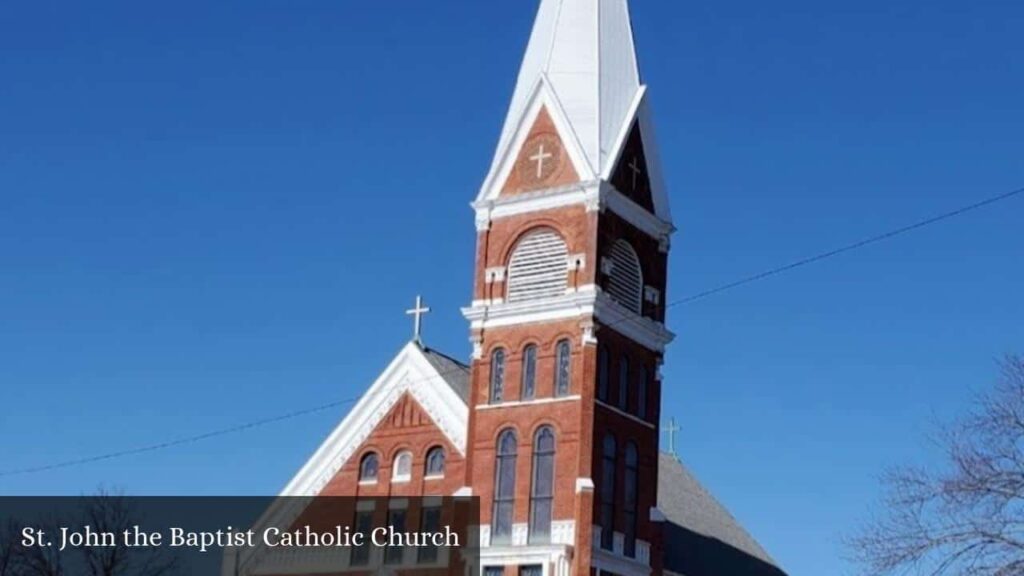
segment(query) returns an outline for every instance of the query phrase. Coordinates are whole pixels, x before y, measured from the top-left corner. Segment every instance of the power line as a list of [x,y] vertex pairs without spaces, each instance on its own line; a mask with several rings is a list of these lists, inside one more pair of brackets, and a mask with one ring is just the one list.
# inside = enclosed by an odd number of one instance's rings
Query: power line
[[300,410],[277,416],[254,421],[195,435],[140,447],[122,450],[94,456],[60,462],[52,464],[16,469],[0,472],[0,477],[4,477],[42,472],[92,463],[128,456],[141,454],[194,443],[214,438],[244,431],[324,411],[336,407],[355,402],[359,398],[351,398],[323,404],[315,407]]
[[978,202],[880,234],[831,250],[734,281],[693,295],[673,302],[665,306],[668,308],[689,303],[798,268],[873,244],[884,241],[939,222],[959,216],[1013,197],[1024,192],[1024,187],[1006,193],[1000,194]]
[[[689,304],[699,300],[798,268],[896,237],[982,208],[1024,193],[1024,187],[1001,194],[877,235],[780,266],[668,303],[666,308]],[[98,462],[190,444],[222,436],[238,433],[276,423],[301,417],[358,401],[359,397],[330,402],[314,407],[196,435],[145,446],[51,464],[4,471],[0,471],[0,477],[30,474]],[[461,367],[439,372],[438,375],[411,382],[418,383],[466,370]],[[608,324],[604,327],[612,327],[629,318],[624,318]],[[555,355],[539,355],[538,358],[551,358]]]

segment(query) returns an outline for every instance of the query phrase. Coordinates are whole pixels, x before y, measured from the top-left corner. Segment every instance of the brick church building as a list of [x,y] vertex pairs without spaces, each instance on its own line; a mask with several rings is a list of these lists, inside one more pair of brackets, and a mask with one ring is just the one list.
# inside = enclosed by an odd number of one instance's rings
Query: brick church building
[[[687,576],[784,575],[770,557],[672,454],[658,453],[663,353],[674,337],[665,325],[667,264],[674,228],[656,143],[647,87],[640,81],[627,0],[542,0],[492,163],[475,202],[477,238],[472,301],[462,310],[470,328],[473,355],[464,362],[425,346],[419,339],[419,301],[416,338],[403,348],[283,491],[284,496],[347,495],[366,499],[367,504],[354,511],[355,525],[393,518],[415,527],[429,520],[424,507],[392,515],[374,506],[411,497],[469,495],[480,497],[479,564],[467,571],[486,576],[678,575]],[[254,556],[235,568],[237,574],[283,573]]]

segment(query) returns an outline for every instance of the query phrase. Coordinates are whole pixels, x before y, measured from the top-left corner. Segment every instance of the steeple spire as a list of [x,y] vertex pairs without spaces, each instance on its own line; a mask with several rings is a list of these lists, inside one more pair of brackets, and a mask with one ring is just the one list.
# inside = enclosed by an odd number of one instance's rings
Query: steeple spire
[[[520,140],[530,128],[540,99],[558,127],[580,181],[609,180],[636,125],[640,125],[648,164],[655,164],[657,156],[653,148],[653,135],[647,126],[646,88],[641,83],[628,4],[628,0],[541,0],[540,5],[490,170],[478,200],[494,200],[503,184],[504,171],[519,152]],[[670,220],[664,194],[654,202],[656,214],[666,222]],[[660,186],[660,172],[652,165],[650,174],[658,179],[651,187]]]
[[641,87],[627,0],[542,0],[518,79],[498,148],[497,159],[510,144],[518,122],[538,82],[545,77],[559,100],[594,173],[602,173],[630,107]]

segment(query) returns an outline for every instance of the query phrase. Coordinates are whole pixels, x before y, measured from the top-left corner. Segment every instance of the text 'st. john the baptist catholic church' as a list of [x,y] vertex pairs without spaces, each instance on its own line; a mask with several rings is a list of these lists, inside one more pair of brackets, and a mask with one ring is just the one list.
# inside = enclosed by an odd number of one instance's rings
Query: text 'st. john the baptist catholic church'
[[[658,453],[660,402],[665,383],[660,375],[664,352],[674,336],[665,326],[667,264],[674,228],[657,148],[647,86],[641,83],[627,0],[542,0],[491,166],[475,201],[477,239],[472,301],[462,310],[470,329],[472,355],[467,364],[427,347],[416,333],[283,491],[285,496],[355,495],[376,506],[402,497],[472,495],[480,501],[479,558],[469,573],[511,576],[781,575],[772,559],[672,454]],[[255,558],[236,567],[239,574],[262,573]],[[420,525],[416,509],[401,517],[411,527]]]

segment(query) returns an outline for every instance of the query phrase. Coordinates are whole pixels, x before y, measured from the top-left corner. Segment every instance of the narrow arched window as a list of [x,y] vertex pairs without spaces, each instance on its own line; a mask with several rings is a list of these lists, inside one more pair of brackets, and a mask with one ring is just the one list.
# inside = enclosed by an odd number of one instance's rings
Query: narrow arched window
[[568,284],[568,250],[564,241],[558,233],[549,228],[542,228],[529,233],[522,238],[513,251],[509,261],[507,280],[507,302],[515,302],[564,295]]
[[597,398],[604,402],[608,402],[609,390],[610,355],[607,346],[601,345],[598,351],[598,383]]
[[517,436],[514,430],[506,429],[499,434],[496,449],[495,486],[492,516],[492,542],[498,544],[509,543],[511,539],[515,498],[517,447]]
[[445,471],[445,451],[443,447],[439,446],[435,446],[427,452],[426,460],[425,475],[428,477],[436,477],[443,476]]
[[494,350],[491,356],[490,389],[490,403],[499,403],[503,401],[504,395],[505,371],[505,351],[501,348]]
[[635,557],[636,551],[637,513],[638,483],[638,450],[636,444],[632,441],[626,444],[625,461],[624,494],[624,554],[628,557]]
[[615,485],[617,448],[615,437],[609,433],[603,439],[602,454],[600,516],[601,534],[600,543],[602,548],[610,550],[613,545],[613,540],[615,509],[615,497],[616,489]]
[[556,349],[556,369],[555,396],[564,396],[569,394],[571,382],[571,345],[569,340],[565,339],[558,342]]
[[628,402],[630,379],[630,362],[628,356],[624,355],[620,358],[619,364],[618,393],[617,405],[621,410],[627,410]]
[[636,412],[639,417],[646,420],[648,416],[648,410],[647,403],[649,383],[649,375],[646,366],[640,366],[637,379],[637,407]]
[[529,400],[535,398],[536,376],[537,348],[535,345],[529,345],[523,350],[522,363],[522,371],[521,394],[523,400]]
[[393,482],[406,482],[411,479],[412,461],[412,454],[407,451],[403,451],[396,456],[394,461],[392,479]]
[[550,541],[554,493],[554,486],[555,437],[553,429],[549,426],[545,426],[536,431],[533,450],[533,468],[530,507],[530,516],[529,539],[531,543],[542,543]]
[[638,314],[642,313],[642,302],[643,284],[642,271],[639,259],[635,251],[630,244],[622,240],[618,240],[612,245],[609,256],[612,264],[606,285],[608,294],[621,305],[627,309]]
[[359,476],[359,482],[376,482],[378,477],[379,467],[379,463],[378,454],[371,452],[364,455],[360,461]]

